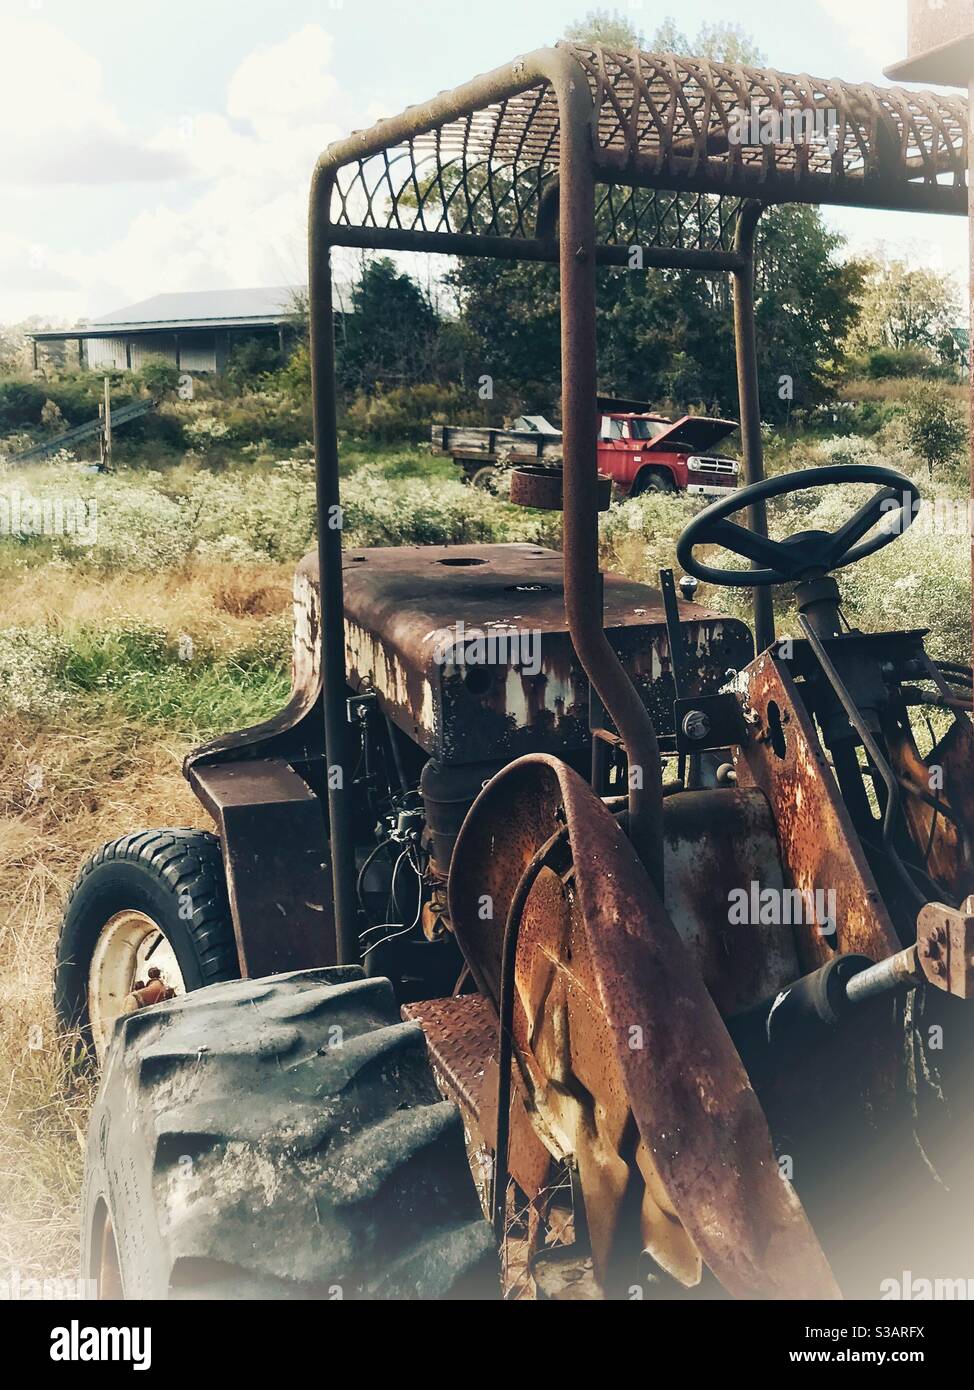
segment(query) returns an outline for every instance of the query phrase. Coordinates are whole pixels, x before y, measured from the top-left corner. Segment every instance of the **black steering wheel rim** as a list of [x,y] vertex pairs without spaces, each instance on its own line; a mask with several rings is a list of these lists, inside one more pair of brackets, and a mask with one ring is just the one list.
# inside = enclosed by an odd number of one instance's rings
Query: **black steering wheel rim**
[[[759,587],[828,573],[866,557],[895,540],[914,521],[921,492],[914,482],[896,471],[881,465],[831,465],[778,475],[732,491],[697,514],[683,530],[677,544],[677,560],[685,572],[702,581],[728,587]],[[728,520],[731,515],[759,501],[840,482],[876,482],[883,485],[837,532],[803,531],[783,541],[774,541]],[[715,543],[763,567],[734,570],[707,565],[693,556],[695,546]],[[896,526],[884,529],[868,539],[863,539],[891,509],[889,503],[897,502]]]

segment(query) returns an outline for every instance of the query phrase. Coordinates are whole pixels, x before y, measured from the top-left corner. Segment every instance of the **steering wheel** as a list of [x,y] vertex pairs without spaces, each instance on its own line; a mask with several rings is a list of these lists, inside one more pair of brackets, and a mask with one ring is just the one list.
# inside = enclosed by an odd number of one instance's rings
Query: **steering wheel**
[[[755,587],[820,576],[866,557],[894,540],[914,521],[921,492],[911,480],[892,469],[874,465],[831,465],[768,478],[734,491],[701,511],[684,529],[677,544],[677,558],[684,571],[702,581],[729,587]],[[812,530],[800,532],[781,541],[772,540],[726,518],[758,501],[839,482],[874,482],[884,485],[835,532]],[[703,563],[693,556],[694,547],[714,543],[763,567],[738,570],[718,568]],[[895,521],[868,540],[862,540],[877,523],[889,515]]]

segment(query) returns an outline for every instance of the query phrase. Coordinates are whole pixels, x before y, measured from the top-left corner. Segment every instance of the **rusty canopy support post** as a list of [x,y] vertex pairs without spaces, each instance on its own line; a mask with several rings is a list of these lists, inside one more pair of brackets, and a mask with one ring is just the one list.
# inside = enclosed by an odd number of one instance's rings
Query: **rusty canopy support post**
[[[754,297],[754,244],[758,220],[764,206],[755,200],[742,204],[738,217],[734,247],[745,259],[744,267],[732,271],[736,359],[740,410],[740,427],[746,484],[756,483],[764,478],[756,340]],[[764,585],[753,590],[753,618],[756,650],[763,651],[774,641],[775,632],[771,589]],[[766,505],[762,499],[748,507],[749,528],[764,536],[768,535]]]
[[346,715],[346,685],[342,548],[332,294],[328,213],[333,177],[319,168],[315,173],[310,206],[309,324],[316,467],[316,517],[320,591],[322,679],[330,849],[336,934],[336,959],[339,964],[357,963],[359,955],[353,836],[348,801],[352,768],[348,757],[349,731]]
[[624,742],[629,764],[629,837],[662,896],[662,774],[658,742],[651,717],[606,636],[602,623],[598,541],[597,398],[595,269],[596,265],[595,185],[590,128],[591,102],[588,85],[568,72],[558,86],[561,140],[559,208],[563,461],[564,582],[566,613],[573,646],[587,675]]
[[[886,74],[895,80],[956,87],[966,91],[968,99],[966,114],[966,181],[969,246],[969,352],[969,421],[970,495],[974,500],[974,128],[971,114],[974,109],[974,4],[969,0],[934,3],[929,0],[908,0],[909,55],[906,59],[886,69]],[[974,573],[974,537],[972,537],[971,563]]]

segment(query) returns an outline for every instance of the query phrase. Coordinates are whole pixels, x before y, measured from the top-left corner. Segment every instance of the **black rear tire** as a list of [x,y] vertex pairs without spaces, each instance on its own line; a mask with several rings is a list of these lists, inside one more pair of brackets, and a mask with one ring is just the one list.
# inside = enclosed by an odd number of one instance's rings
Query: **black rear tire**
[[104,1295],[132,1299],[427,1299],[498,1296],[499,1279],[492,1231],[480,1212],[458,1109],[440,1096],[427,1061],[425,1039],[419,1024],[401,1021],[389,980],[364,977],[359,967],[332,967],[218,985],[126,1016],[117,1024],[90,1125],[83,1205],[84,1277],[99,1281]]
[[80,1031],[88,1049],[93,1050],[89,1004],[90,970],[99,938],[107,923],[117,914],[126,910],[144,913],[158,926],[174,952],[186,992],[214,983],[239,978],[239,966],[220,845],[213,833],[189,829],[157,829],[132,834],[103,846],[83,866],[67,900],[56,950],[54,990],[56,1015],[63,1029]]

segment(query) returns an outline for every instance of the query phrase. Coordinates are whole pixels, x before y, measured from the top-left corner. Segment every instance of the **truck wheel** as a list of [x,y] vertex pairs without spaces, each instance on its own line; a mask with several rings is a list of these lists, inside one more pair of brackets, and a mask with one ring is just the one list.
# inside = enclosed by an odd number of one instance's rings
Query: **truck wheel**
[[389,980],[365,977],[358,967],[330,967],[222,984],[125,1016],[116,1030],[90,1123],[83,1205],[83,1272],[99,1284],[101,1297],[136,1299],[420,1299],[497,1296],[499,1280],[492,1230],[482,1216],[467,1161],[461,1117],[436,1089],[419,1024],[401,1021]]
[[126,998],[139,983],[147,983],[149,969],[158,968],[162,982],[180,995],[211,983],[238,978],[240,973],[219,842],[210,832],[185,829],[159,829],[129,835],[102,847],[84,865],[67,900],[56,952],[55,1007],[59,1023],[67,1030],[78,1030],[100,1063],[106,1051],[117,1016],[124,1011]]
[[646,492],[664,493],[675,493],[677,489],[670,475],[656,471],[645,471],[636,477],[630,496],[637,496]]

